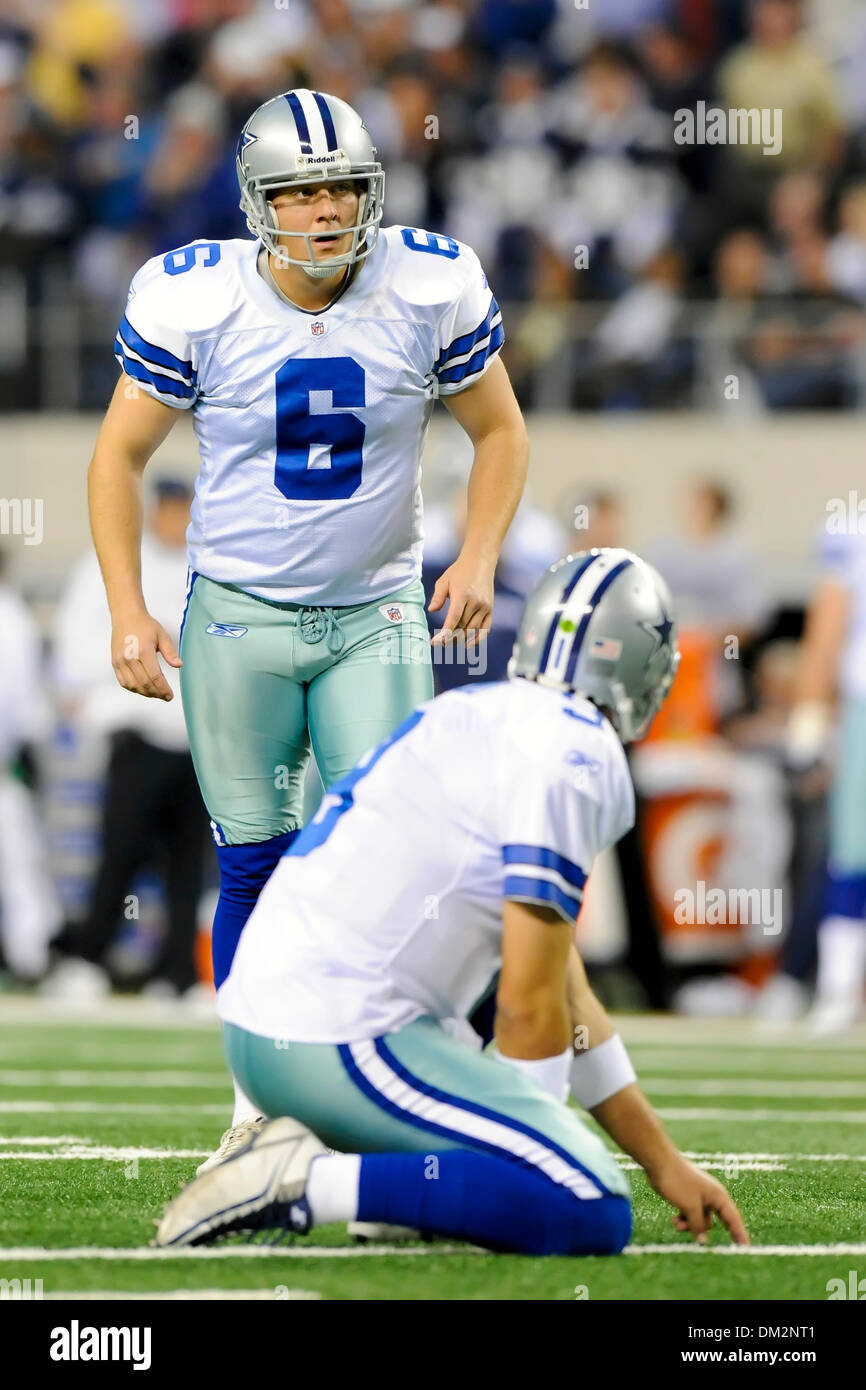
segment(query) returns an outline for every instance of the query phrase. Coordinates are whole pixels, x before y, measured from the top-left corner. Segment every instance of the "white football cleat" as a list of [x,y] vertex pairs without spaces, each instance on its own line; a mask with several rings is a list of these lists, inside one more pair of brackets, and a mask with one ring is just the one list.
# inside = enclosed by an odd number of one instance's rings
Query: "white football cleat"
[[59,961],[39,985],[38,992],[44,998],[73,1005],[87,1005],[108,997],[112,993],[111,979],[107,972],[100,966],[78,957],[69,957]]
[[809,991],[801,982],[790,976],[780,972],[771,978],[758,995],[753,1012],[753,1019],[767,1029],[783,1028],[799,1021],[807,1010],[809,999]]
[[195,1171],[200,1176],[228,1160],[243,1148],[252,1136],[261,1132],[267,1122],[265,1116],[254,1116],[233,1125],[223,1133],[217,1150],[200,1164]]
[[847,1032],[857,1023],[861,1008],[859,998],[852,997],[846,998],[816,1000],[805,1021],[805,1029],[809,1036],[816,1040],[824,1038],[831,1039]]
[[267,1122],[259,1132],[251,1134],[245,1147],[188,1185],[165,1209],[154,1244],[159,1247],[207,1244],[229,1233],[273,1230],[306,1233],[312,1224],[311,1210],[304,1194],[312,1160],[329,1151],[306,1126],[286,1116]]

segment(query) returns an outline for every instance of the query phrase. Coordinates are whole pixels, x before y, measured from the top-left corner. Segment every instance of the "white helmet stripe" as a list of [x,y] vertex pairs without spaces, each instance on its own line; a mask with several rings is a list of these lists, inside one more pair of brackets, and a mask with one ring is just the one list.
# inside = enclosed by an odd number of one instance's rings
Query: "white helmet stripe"
[[[570,656],[581,618],[591,606],[591,601],[600,582],[606,573],[623,559],[628,557],[628,551],[609,549],[596,556],[580,576],[559,617],[550,654],[540,674],[553,683],[564,683]],[[574,625],[568,630],[562,630],[563,621]]]
[[[577,623],[598,583],[601,555],[594,558],[580,576],[565,605],[555,620],[555,628],[549,656],[538,674],[548,680],[557,682],[562,680]],[[563,621],[571,621],[574,625],[570,631],[562,629]]]
[[295,89],[304,114],[309,132],[313,155],[323,155],[329,152],[330,144],[324,121],[319,107],[311,91],[307,89]]

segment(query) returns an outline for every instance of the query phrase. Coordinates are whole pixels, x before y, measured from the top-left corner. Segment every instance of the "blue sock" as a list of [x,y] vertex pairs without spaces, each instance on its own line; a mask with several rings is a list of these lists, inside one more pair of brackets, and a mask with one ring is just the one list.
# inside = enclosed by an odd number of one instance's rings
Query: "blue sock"
[[409,1226],[430,1234],[457,1238],[496,1250],[539,1255],[600,1254],[620,1253],[631,1235],[631,1210],[628,1198],[614,1193],[594,1199],[580,1199],[555,1182],[513,1160],[466,1150],[449,1150],[431,1154],[410,1153],[364,1154],[361,1159],[358,1220]]
[[300,832],[296,829],[262,842],[233,846],[216,846],[220,870],[220,892],[212,929],[212,956],[215,985],[217,989],[228,976],[242,930],[252,912],[261,891],[279,860]]
[[858,920],[866,919],[866,873],[843,873],[837,870],[828,869],[826,879],[824,910],[824,917],[837,916]]

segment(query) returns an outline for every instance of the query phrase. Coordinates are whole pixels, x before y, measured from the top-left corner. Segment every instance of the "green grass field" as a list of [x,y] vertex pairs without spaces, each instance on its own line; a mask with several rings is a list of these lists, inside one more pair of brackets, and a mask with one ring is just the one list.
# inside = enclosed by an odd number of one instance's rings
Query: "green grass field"
[[358,1299],[575,1299],[826,1300],[829,1279],[866,1278],[866,1030],[833,1044],[815,1044],[796,1031],[767,1036],[741,1023],[705,1024],[672,1019],[623,1017],[619,1021],[643,1085],[679,1145],[725,1180],[746,1218],[753,1242],[752,1254],[732,1253],[727,1234],[718,1229],[702,1251],[672,1229],[670,1211],[635,1170],[633,1243],[621,1258],[545,1259],[491,1255],[434,1243],[399,1251],[352,1244],[344,1227],[325,1227],[281,1250],[234,1246],[167,1256],[148,1247],[154,1219],[215,1143],[228,1120],[231,1095],[216,1027],[131,1002],[109,1001],[96,1020],[46,1012],[34,1003],[6,997],[0,1006],[0,1279],[41,1280],[43,1298],[78,1293],[194,1296],[216,1289],[231,1297]]

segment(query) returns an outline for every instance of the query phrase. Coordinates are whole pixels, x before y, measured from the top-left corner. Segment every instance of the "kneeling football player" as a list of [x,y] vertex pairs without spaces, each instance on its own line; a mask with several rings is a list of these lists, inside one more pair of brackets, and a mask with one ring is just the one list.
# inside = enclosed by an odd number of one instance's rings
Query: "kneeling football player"
[[[651,1185],[676,1208],[675,1225],[703,1240],[716,1212],[738,1243],[749,1240],[740,1215],[724,1186],[680,1155],[639,1088],[624,1045],[589,986],[572,938],[586,878],[597,855],[630,828],[635,804],[623,744],[644,736],[670,686],[678,661],[670,594],[657,572],[628,550],[601,549],[566,558],[547,572],[526,605],[507,682],[455,690],[421,707],[327,794],[317,814],[276,867],[252,915],[218,1000],[231,1067],[241,1087],[272,1120],[236,1156],[191,1183],[166,1210],[156,1238],[162,1247],[207,1242],[231,1232],[278,1229],[303,1233],[319,1223],[354,1221],[395,1224],[500,1250],[538,1254],[614,1254],[624,1249],[632,1230],[628,1182],[606,1146],[565,1102],[569,1093],[646,1172]],[[476,1005],[495,987],[495,1046],[485,1054],[464,1041]]]

